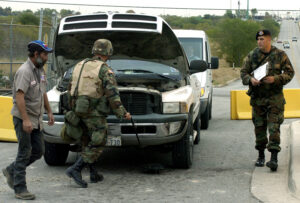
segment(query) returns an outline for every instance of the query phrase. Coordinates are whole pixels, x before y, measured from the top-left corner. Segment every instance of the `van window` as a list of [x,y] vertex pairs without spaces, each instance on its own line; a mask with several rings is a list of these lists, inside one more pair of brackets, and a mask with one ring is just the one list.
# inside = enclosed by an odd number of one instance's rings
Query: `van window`
[[189,63],[190,62],[193,60],[203,60],[203,39],[201,38],[178,38],[180,42],[183,47],[188,58]]

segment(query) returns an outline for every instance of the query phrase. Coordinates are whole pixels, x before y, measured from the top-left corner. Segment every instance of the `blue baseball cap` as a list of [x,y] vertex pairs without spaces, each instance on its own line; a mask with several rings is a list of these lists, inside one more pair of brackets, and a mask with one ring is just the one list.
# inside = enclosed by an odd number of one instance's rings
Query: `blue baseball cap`
[[50,53],[54,50],[53,49],[48,47],[43,41],[39,40],[34,40],[36,41],[32,41],[28,43],[28,51],[31,52],[37,51],[40,52],[44,52],[42,51]]

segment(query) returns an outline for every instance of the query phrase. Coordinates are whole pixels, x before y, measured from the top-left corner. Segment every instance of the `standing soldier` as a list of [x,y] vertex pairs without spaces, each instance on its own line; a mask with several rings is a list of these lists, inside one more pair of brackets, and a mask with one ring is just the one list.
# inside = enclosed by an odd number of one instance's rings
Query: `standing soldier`
[[[285,101],[283,93],[283,85],[284,85],[291,81],[294,75],[294,71],[291,63],[285,52],[271,45],[271,33],[267,30],[262,30],[257,32],[256,37],[258,47],[249,53],[247,57],[245,58],[243,66],[241,70],[241,77],[244,85],[249,85],[249,89],[247,93],[251,98],[250,103],[252,107],[252,120],[255,127],[256,143],[255,148],[259,151],[259,155],[255,165],[259,167],[264,167],[265,157],[264,151],[266,147],[271,153],[271,159],[266,165],[273,171],[277,171],[278,163],[277,156],[281,149],[280,146],[280,126],[284,120],[284,109]],[[254,70],[267,62],[268,62],[268,69],[267,76],[260,81],[254,78],[252,74]],[[267,136],[267,127],[269,131],[269,140]]]
[[2,171],[7,180],[8,186],[15,190],[15,197],[19,199],[28,200],[35,199],[35,195],[29,192],[28,192],[26,184],[26,168],[35,161],[41,158],[44,152],[44,146],[43,137],[41,132],[42,128],[42,118],[45,108],[47,111],[49,119],[48,125],[54,125],[54,119],[48,100],[46,92],[46,79],[45,72],[43,68],[44,65],[48,59],[48,53],[52,53],[52,49],[47,47],[45,43],[39,40],[28,43],[29,58],[17,71],[14,78],[13,89],[13,107],[11,113],[13,116],[13,121],[16,134],[18,141],[18,153],[15,161],[5,168]]
[[107,133],[107,128],[106,117],[109,113],[111,108],[115,115],[119,118],[131,119],[131,115],[126,111],[121,102],[114,73],[105,62],[106,62],[113,53],[113,48],[111,42],[106,39],[99,39],[94,42],[94,45],[92,51],[94,57],[90,59],[86,59],[80,62],[75,66],[69,88],[71,111],[67,112],[65,116],[66,124],[65,130],[68,135],[76,139],[80,139],[82,143],[82,152],[80,158],[70,167],[66,170],[66,174],[73,179],[79,185],[84,188],[88,187],[87,184],[82,178],[81,171],[87,164],[90,169],[90,181],[95,182],[102,181],[104,177],[96,172],[95,164],[102,152],[106,143]]

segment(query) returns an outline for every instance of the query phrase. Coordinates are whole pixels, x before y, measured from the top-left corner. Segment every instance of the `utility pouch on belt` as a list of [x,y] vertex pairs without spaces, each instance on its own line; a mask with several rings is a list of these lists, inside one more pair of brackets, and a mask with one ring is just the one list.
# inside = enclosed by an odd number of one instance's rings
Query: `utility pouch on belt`
[[104,115],[108,115],[110,111],[110,109],[106,101],[106,99],[104,96],[100,98],[99,101],[98,105],[96,106],[96,110],[100,113]]
[[60,134],[60,135],[63,141],[64,140],[66,142],[71,144],[72,143],[76,141],[77,140],[75,140],[68,135],[66,131],[66,125],[65,123],[62,127]]
[[81,114],[85,114],[89,112],[89,99],[87,97],[81,96],[76,100],[75,108],[75,112]]
[[74,126],[77,126],[79,123],[80,122],[80,118],[76,115],[74,111],[68,111],[65,116],[65,118],[67,121],[69,123]]
[[62,128],[61,132],[60,136],[61,134],[62,139],[68,142],[73,142],[80,139],[83,133],[83,132],[80,126],[79,127],[80,122],[80,118],[76,115],[74,111],[68,111],[65,115],[65,123]]
[[66,132],[67,136],[75,140],[79,140],[82,136],[83,132],[81,127],[77,127],[70,124],[71,123],[66,122],[65,125],[66,125],[65,130],[65,134]]

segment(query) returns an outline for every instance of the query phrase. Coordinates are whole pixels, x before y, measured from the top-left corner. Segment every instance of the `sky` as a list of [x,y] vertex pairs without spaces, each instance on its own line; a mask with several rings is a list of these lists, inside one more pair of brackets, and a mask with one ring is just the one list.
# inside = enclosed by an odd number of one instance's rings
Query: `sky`
[[[2,8],[11,7],[13,11],[17,11],[29,9],[35,11],[41,8],[49,8],[58,10],[63,9],[68,9],[81,12],[83,14],[87,14],[99,11],[114,11],[125,12],[128,10],[133,10],[137,13],[153,14],[156,15],[165,14],[185,16],[192,16],[208,14],[223,15],[225,11],[217,11],[205,10],[205,11],[189,9],[156,9],[134,8],[108,7],[98,6],[101,5],[128,6],[147,7],[165,7],[188,8],[230,9],[238,9],[238,0],[152,0],[148,1],[136,0],[111,0],[107,1],[93,0],[43,0],[39,1],[35,0],[16,0],[20,2],[12,2],[0,0],[0,5]],[[284,0],[284,4],[282,0],[249,0],[249,9],[255,8],[259,10],[261,9],[282,10],[299,10],[289,13],[294,16],[300,15],[300,0]],[[42,4],[38,2],[66,3],[71,4],[80,4],[99,5],[97,6],[78,6],[64,5]],[[240,0],[240,9],[247,9],[247,0]],[[276,12],[274,14],[286,15],[287,11],[281,12]],[[24,1],[37,2],[35,3],[25,3],[20,1]],[[265,11],[258,12],[262,15]]]

